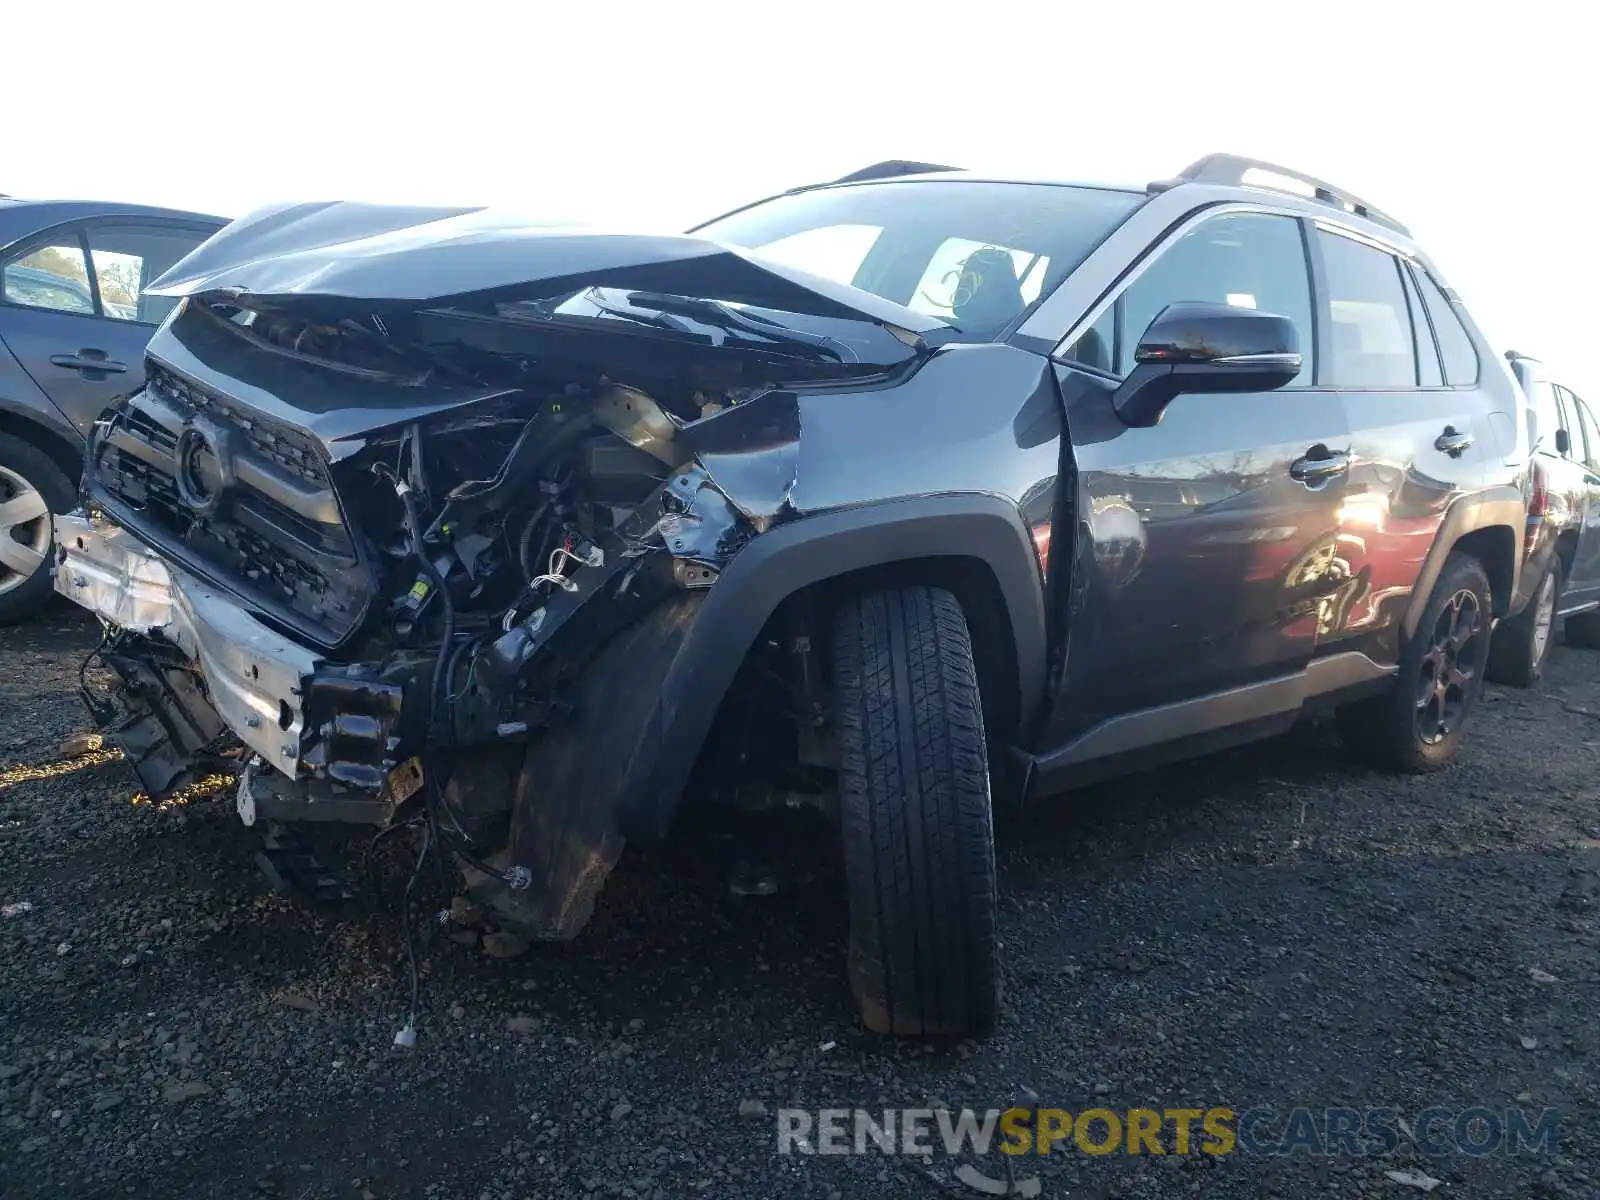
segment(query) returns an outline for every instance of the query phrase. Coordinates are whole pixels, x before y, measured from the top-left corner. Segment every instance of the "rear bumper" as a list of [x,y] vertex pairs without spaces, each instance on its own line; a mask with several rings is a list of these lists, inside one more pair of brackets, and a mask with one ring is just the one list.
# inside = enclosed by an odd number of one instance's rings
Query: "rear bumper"
[[163,561],[119,526],[76,512],[55,518],[56,555],[55,588],[63,596],[123,629],[171,643],[201,667],[209,701],[219,718],[245,745],[292,779],[298,772],[304,723],[302,681],[322,663],[315,653],[273,631],[240,608],[236,601]]

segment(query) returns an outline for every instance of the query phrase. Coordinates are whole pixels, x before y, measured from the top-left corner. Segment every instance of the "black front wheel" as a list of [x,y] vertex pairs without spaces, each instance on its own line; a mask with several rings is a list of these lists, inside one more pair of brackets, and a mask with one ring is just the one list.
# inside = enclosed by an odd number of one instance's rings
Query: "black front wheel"
[[1379,768],[1408,773],[1424,773],[1447,765],[1459,750],[1483,688],[1491,624],[1490,585],[1483,567],[1475,558],[1457,552],[1447,559],[1419,623],[1403,646],[1396,681],[1383,695],[1341,707],[1336,715],[1341,738],[1351,754]]
[[996,938],[997,898],[991,803],[984,725],[968,626],[956,596],[942,589],[912,585],[847,600],[836,617],[833,636],[834,687],[841,749],[839,792],[850,915],[849,976],[865,1025],[876,1032],[904,1035],[982,1035],[997,1019],[1000,986]]

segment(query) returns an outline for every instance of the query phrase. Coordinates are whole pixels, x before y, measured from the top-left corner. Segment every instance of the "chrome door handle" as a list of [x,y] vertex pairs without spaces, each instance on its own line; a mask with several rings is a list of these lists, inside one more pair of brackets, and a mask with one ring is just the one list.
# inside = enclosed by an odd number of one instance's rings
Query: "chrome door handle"
[[1330,480],[1349,471],[1352,459],[1348,452],[1332,452],[1320,447],[1313,447],[1317,454],[1309,454],[1294,461],[1289,468],[1291,477],[1313,489],[1321,486]]
[[1474,438],[1469,432],[1457,432],[1453,426],[1446,426],[1445,430],[1435,440],[1434,445],[1436,449],[1453,457],[1458,457],[1473,444]]

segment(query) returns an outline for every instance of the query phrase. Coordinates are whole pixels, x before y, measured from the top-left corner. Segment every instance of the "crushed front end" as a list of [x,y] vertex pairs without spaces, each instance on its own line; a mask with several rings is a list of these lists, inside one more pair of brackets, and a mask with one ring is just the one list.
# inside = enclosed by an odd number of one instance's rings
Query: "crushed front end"
[[824,315],[808,334],[705,301],[579,286],[551,299],[499,292],[423,303],[312,295],[259,299],[203,290],[188,296],[151,343],[147,385],[103,414],[89,441],[84,510],[57,521],[57,590],[105,622],[102,656],[120,680],[114,699],[85,694],[95,719],[122,748],[152,796],[221,765],[238,772],[237,809],[244,822],[334,821],[382,826],[422,818],[463,868],[475,897],[534,937],[569,938],[581,928],[625,840],[619,810],[652,766],[662,681],[676,669],[707,593],[733,555],[789,512],[800,431],[796,388],[878,380],[916,360],[921,344],[913,332]]

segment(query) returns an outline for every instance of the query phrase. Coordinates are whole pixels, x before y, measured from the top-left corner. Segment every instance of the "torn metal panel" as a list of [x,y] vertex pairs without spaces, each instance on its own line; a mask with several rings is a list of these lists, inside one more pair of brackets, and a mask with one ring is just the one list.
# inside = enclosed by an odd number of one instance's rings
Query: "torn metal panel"
[[171,624],[174,598],[167,564],[123,528],[76,513],[55,518],[55,540],[58,560],[54,578],[56,592],[129,632],[147,633]]
[[678,438],[730,502],[751,521],[757,532],[764,532],[774,520],[789,510],[797,478],[798,452],[801,434],[799,400],[793,391],[771,390],[683,428]]
[[230,410],[258,424],[264,419],[298,430],[316,441],[331,463],[345,458],[372,432],[482,404],[514,393],[503,384],[484,384],[436,373],[421,387],[405,359],[395,359],[400,374],[373,372],[353,374],[330,368],[330,363],[307,353],[284,353],[284,347],[266,344],[248,328],[224,317],[203,302],[184,302],[152,338],[146,356],[169,374],[157,377],[172,392],[199,403],[222,401]]
[[697,464],[675,472],[664,488],[664,512],[655,525],[660,537],[675,557],[720,564],[733,555],[747,540],[741,514],[703,468]]
[[594,419],[633,446],[648,453],[670,468],[678,467],[684,459],[684,451],[673,444],[680,428],[657,403],[638,389],[613,385],[602,390],[594,402],[591,411]]

